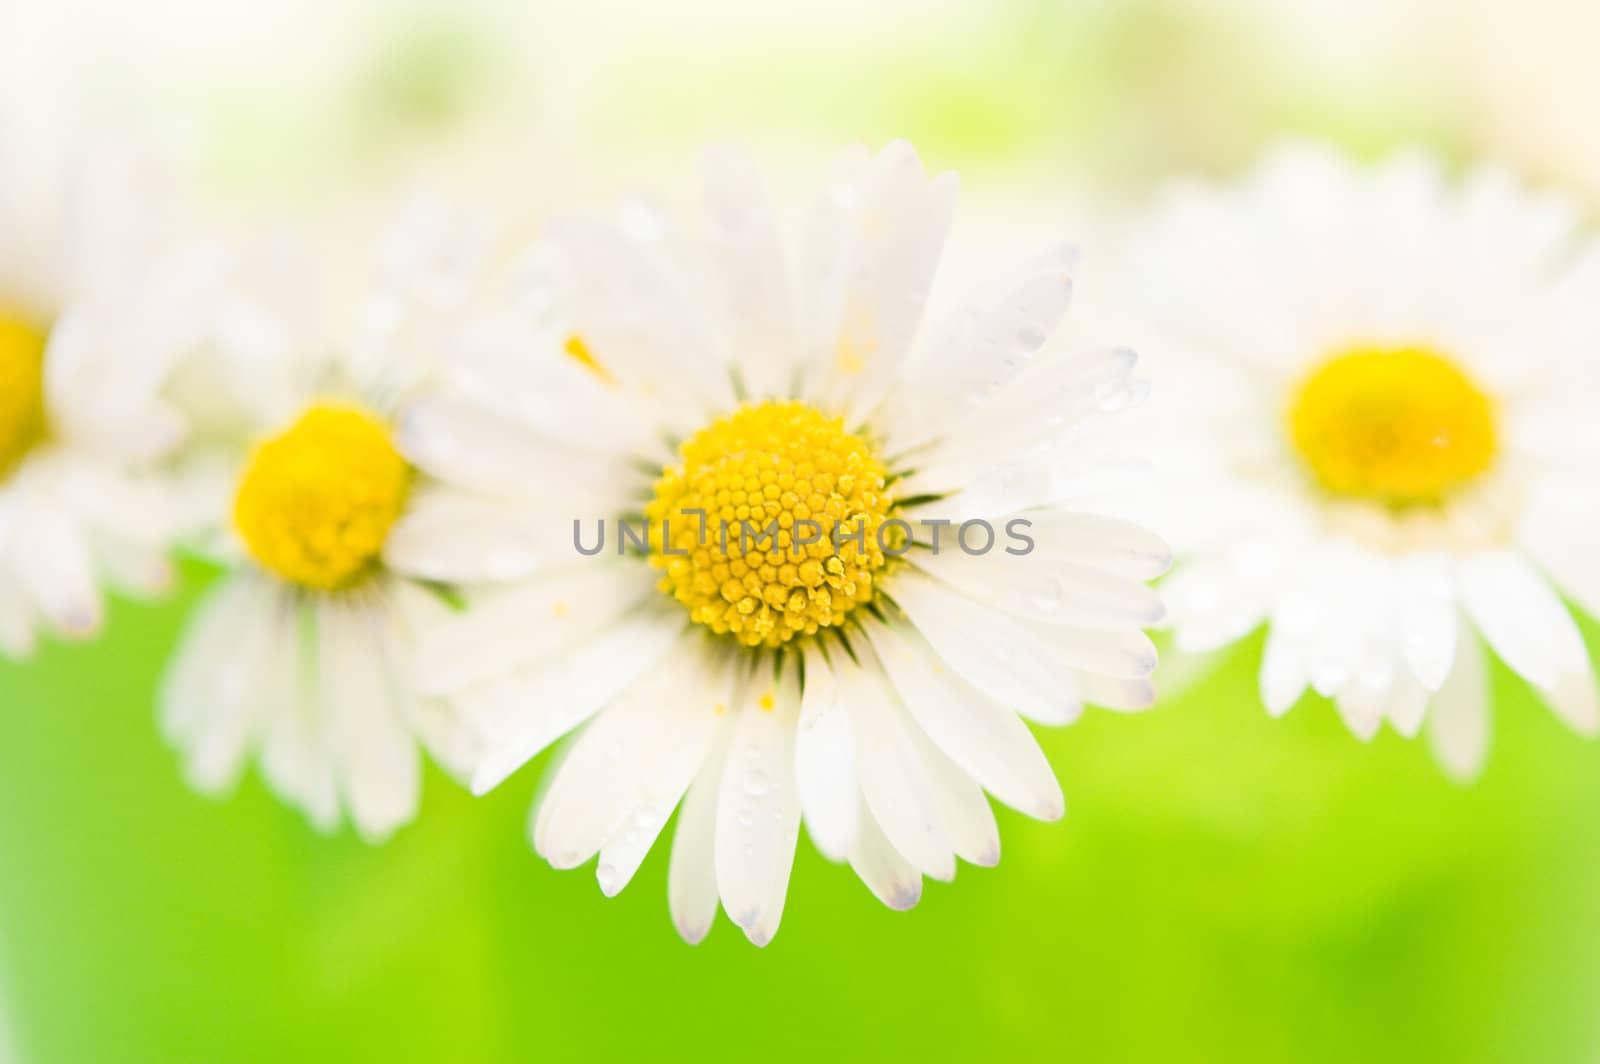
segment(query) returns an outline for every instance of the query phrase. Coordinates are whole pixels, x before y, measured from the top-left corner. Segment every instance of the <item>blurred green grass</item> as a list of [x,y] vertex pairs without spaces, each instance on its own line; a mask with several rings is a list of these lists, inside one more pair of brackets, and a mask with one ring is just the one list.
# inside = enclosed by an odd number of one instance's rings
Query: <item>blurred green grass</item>
[[186,593],[164,607],[118,605],[105,639],[91,647],[49,647],[36,664],[0,670],[0,853],[0,978],[25,1060],[54,1062],[481,1061],[556,1059],[851,1058],[1302,1061],[1559,1062],[1593,1059],[1600,928],[1600,751],[1564,732],[1509,676],[1497,671],[1497,737],[1487,776],[1473,789],[1444,782],[1422,746],[1385,735],[1366,747],[1347,737],[1327,705],[1308,703],[1274,723],[1253,702],[1257,643],[1239,649],[1212,678],[1143,717],[1092,712],[1081,724],[1043,736],[1069,796],[1066,821],[1045,826],[1002,811],[1005,856],[997,870],[961,869],[954,886],[931,884],[911,914],[891,913],[802,842],[783,930],[766,951],[752,949],[724,919],[698,949],[679,942],[666,915],[664,847],[618,900],[602,898],[589,871],[554,873],[529,851],[522,836],[535,770],[476,802],[434,772],[421,819],[384,848],[314,835],[251,776],[232,799],[208,802],[187,791],[153,724],[153,688],[184,611],[208,575],[191,568]]

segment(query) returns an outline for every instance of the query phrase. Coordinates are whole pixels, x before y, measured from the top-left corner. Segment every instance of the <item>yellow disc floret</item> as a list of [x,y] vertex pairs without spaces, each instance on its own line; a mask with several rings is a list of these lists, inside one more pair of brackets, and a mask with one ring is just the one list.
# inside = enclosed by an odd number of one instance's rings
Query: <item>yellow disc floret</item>
[[701,430],[680,446],[681,465],[664,470],[647,510],[652,565],[665,571],[659,586],[687,607],[693,620],[748,646],[779,646],[799,635],[842,624],[851,610],[873,599],[875,579],[886,565],[885,544],[894,552],[902,545],[898,526],[884,527],[893,505],[884,467],[863,439],[805,403],[786,401],[746,406]]
[[47,429],[43,393],[43,359],[47,337],[47,333],[22,316],[13,316],[0,309],[0,478],[10,473],[31,448],[44,438]]
[[395,447],[385,422],[358,407],[323,401],[309,407],[291,427],[256,446],[240,480],[234,504],[234,521],[250,553],[261,566],[287,581],[321,592],[348,588],[370,572],[406,500],[412,478],[411,469]]
[[1293,442],[1319,484],[1332,494],[1375,501],[1394,507],[1435,504],[1491,467],[1498,447],[1493,403],[1456,364],[1427,348],[1357,348],[1325,362],[1302,383],[1289,408],[1289,426]]

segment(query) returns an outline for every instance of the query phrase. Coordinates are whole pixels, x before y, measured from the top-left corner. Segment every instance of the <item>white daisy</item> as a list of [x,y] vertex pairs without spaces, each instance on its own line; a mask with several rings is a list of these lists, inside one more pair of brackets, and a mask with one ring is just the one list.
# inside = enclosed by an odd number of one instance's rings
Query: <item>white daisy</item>
[[1165,586],[1180,650],[1210,651],[1270,624],[1260,680],[1267,710],[1282,715],[1310,688],[1333,700],[1353,733],[1368,738],[1385,722],[1411,736],[1428,720],[1438,754],[1451,772],[1470,777],[1481,765],[1490,731],[1482,643],[1486,643],[1573,727],[1591,733],[1600,721],[1594,677],[1581,634],[1560,595],[1600,610],[1600,558],[1590,544],[1600,508],[1600,250],[1580,256],[1574,210],[1564,201],[1523,190],[1504,173],[1483,168],[1453,185],[1435,162],[1410,156],[1365,170],[1318,149],[1295,147],[1277,154],[1235,188],[1180,188],[1133,242],[1141,302],[1163,388],[1134,426],[1158,441],[1166,483],[1150,495],[1183,561]]
[[[1166,546],[1138,528],[1089,512],[1111,458],[1094,443],[1101,416],[1136,395],[1132,354],[1048,343],[1068,303],[1070,252],[1053,247],[925,331],[922,316],[956,198],[955,176],[928,177],[908,144],[841,158],[790,256],[753,166],[731,153],[711,155],[705,170],[706,229],[698,241],[682,240],[651,212],[630,208],[618,224],[572,220],[553,232],[567,321],[544,325],[566,357],[533,353],[516,315],[481,319],[468,350],[453,352],[458,396],[410,405],[402,418],[401,448],[440,483],[395,529],[412,561],[443,580],[504,585],[475,593],[419,658],[418,683],[453,700],[495,739],[472,784],[485,792],[573,728],[588,723],[554,773],[530,826],[534,848],[561,869],[595,859],[601,889],[621,891],[680,804],[669,879],[672,917],[686,940],[704,937],[720,904],[753,942],[764,945],[778,929],[801,819],[824,854],[850,863],[872,892],[895,909],[918,901],[922,875],[951,879],[957,858],[992,866],[1000,844],[985,792],[1040,820],[1062,815],[1062,792],[1022,718],[1065,725],[1086,701],[1127,709],[1149,704],[1155,651],[1140,629],[1163,614],[1146,581],[1166,567]],[[434,527],[479,527],[478,553],[428,550]],[[619,551],[619,516],[648,522],[649,546]],[[740,542],[740,520],[753,516],[752,535],[775,521],[776,540]],[[605,549],[591,552],[604,519]]]
[[171,582],[166,550],[180,530],[184,510],[162,463],[185,436],[185,421],[163,395],[174,360],[191,346],[201,256],[179,249],[175,190],[149,161],[108,148],[78,157],[0,129],[0,652],[17,657],[31,653],[41,627],[74,639],[93,636],[103,625],[103,583],[137,594],[158,594]]
[[445,768],[460,774],[475,755],[473,734],[458,725],[442,703],[415,696],[403,678],[416,634],[449,609],[444,590],[386,554],[396,518],[423,506],[428,484],[394,445],[390,418],[397,402],[427,390],[432,360],[464,306],[469,306],[493,245],[487,227],[420,199],[380,241],[374,278],[353,301],[329,297],[343,287],[306,258],[253,265],[217,295],[215,351],[187,367],[182,383],[198,409],[208,451],[195,459],[211,472],[217,546],[232,568],[197,609],[162,690],[163,730],[184,752],[192,785],[209,794],[228,789],[256,749],[267,784],[324,831],[337,826],[343,808],[363,839],[380,841],[415,815],[420,797],[419,740]]

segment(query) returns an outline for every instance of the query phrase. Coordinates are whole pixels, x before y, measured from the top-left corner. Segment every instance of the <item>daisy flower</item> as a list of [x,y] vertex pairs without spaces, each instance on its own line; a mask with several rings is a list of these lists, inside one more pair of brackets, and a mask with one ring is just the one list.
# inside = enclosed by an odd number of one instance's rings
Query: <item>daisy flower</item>
[[40,629],[73,639],[94,636],[103,625],[103,585],[142,595],[157,594],[171,583],[166,550],[182,529],[183,506],[163,463],[185,437],[185,421],[164,394],[172,365],[193,343],[193,296],[200,274],[200,256],[178,249],[180,228],[174,188],[150,161],[109,148],[76,155],[6,129],[0,137],[0,653],[23,657],[33,650]]
[[239,266],[216,297],[214,348],[185,368],[180,390],[193,398],[204,447],[191,460],[212,488],[212,548],[229,570],[196,609],[162,689],[163,731],[183,751],[190,783],[207,794],[228,790],[256,751],[266,783],[322,831],[335,829],[344,811],[364,840],[379,842],[416,815],[421,789],[420,742],[447,770],[462,774],[473,757],[474,738],[438,701],[416,696],[403,679],[416,635],[449,609],[448,592],[409,564],[409,546],[394,535],[399,517],[427,510],[428,479],[399,448],[391,421],[398,402],[427,391],[433,352],[444,348],[451,322],[471,301],[494,242],[489,227],[421,198],[379,240],[370,279],[354,298],[334,298],[344,287],[294,250]]
[[1165,588],[1180,650],[1207,652],[1270,625],[1260,675],[1261,697],[1273,715],[1285,713],[1309,688],[1331,699],[1353,733],[1368,739],[1385,723],[1409,737],[1425,725],[1445,768],[1465,778],[1480,770],[1490,730],[1484,645],[1535,688],[1563,720],[1586,734],[1600,722],[1593,671],[1581,635],[1561,595],[1600,609],[1600,564],[1587,539],[1600,513],[1600,439],[1592,417],[1600,396],[1600,252],[1582,253],[1570,205],[1523,189],[1505,173],[1483,168],[1453,183],[1434,161],[1408,156],[1365,170],[1314,147],[1282,150],[1234,188],[1180,188],[1134,240],[1137,284],[1163,390],[1138,421],[1169,482],[1150,496],[1181,560]]
[[[986,793],[1033,818],[1059,818],[1063,794],[1025,722],[1067,724],[1087,701],[1130,710],[1151,702],[1155,650],[1140,629],[1163,615],[1146,581],[1166,567],[1166,546],[1144,530],[1092,512],[1120,455],[1097,441],[1104,414],[1138,397],[1132,353],[1051,341],[1068,302],[1070,252],[1052,247],[927,329],[921,322],[956,197],[955,176],[927,177],[912,147],[897,142],[875,157],[856,151],[840,159],[793,246],[785,244],[754,166],[731,152],[709,155],[704,173],[705,230],[693,239],[674,232],[656,212],[632,206],[616,221],[564,221],[550,233],[559,299],[541,331],[549,354],[528,358],[527,334],[505,319],[480,318],[467,350],[454,353],[457,396],[410,404],[401,419],[401,446],[438,481],[434,513],[401,517],[400,533],[440,520],[483,527],[482,556],[436,559],[435,576],[479,585],[418,656],[417,683],[450,698],[493,739],[471,782],[481,794],[580,724],[530,822],[533,847],[559,869],[592,861],[608,896],[627,885],[676,808],[668,900],[678,931],[699,942],[721,905],[754,944],[766,944],[779,926],[801,821],[823,854],[849,863],[879,900],[901,910],[919,900],[923,875],[950,880],[958,860],[994,865],[1000,842]],[[530,569],[523,579],[488,581],[488,561]]]

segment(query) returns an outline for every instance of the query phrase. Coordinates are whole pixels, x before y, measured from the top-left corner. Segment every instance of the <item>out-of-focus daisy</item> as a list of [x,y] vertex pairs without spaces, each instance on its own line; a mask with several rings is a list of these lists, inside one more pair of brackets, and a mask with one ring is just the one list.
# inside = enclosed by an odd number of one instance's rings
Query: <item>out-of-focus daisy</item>
[[179,383],[194,405],[205,451],[194,458],[214,485],[216,548],[232,569],[197,609],[161,692],[164,731],[185,752],[191,783],[207,793],[229,788],[256,749],[267,784],[324,831],[338,825],[342,808],[363,838],[377,842],[414,817],[420,798],[419,740],[449,771],[464,773],[474,754],[474,739],[438,701],[415,696],[404,680],[416,634],[448,609],[444,590],[388,554],[397,518],[426,508],[427,481],[398,449],[390,421],[397,402],[426,388],[433,359],[460,311],[472,301],[492,244],[488,228],[421,198],[379,242],[372,279],[354,297],[311,258],[252,264],[217,297],[215,351],[187,367]]
[[1149,496],[1182,561],[1166,587],[1180,650],[1210,651],[1270,624],[1260,680],[1263,700],[1272,714],[1285,713],[1309,687],[1332,699],[1353,733],[1370,738],[1384,722],[1410,736],[1425,723],[1443,764],[1462,777],[1479,770],[1490,731],[1483,643],[1540,692],[1562,719],[1586,733],[1599,724],[1594,676],[1581,636],[1560,595],[1600,609],[1600,558],[1590,544],[1600,501],[1600,437],[1593,414],[1600,397],[1600,253],[1578,254],[1574,213],[1564,201],[1523,190],[1505,173],[1483,168],[1453,185],[1435,163],[1412,156],[1363,170],[1313,147],[1284,149],[1234,188],[1182,187],[1134,241],[1137,284],[1163,389],[1134,426],[1154,441],[1167,482]]
[[[440,482],[431,511],[402,517],[395,534],[408,539],[437,522],[483,526],[482,554],[431,559],[436,577],[471,583],[520,566],[527,576],[478,595],[423,649],[417,679],[430,693],[450,695],[494,740],[472,783],[489,790],[569,730],[588,722],[555,771],[530,823],[534,848],[561,869],[595,859],[600,887],[610,895],[626,886],[676,807],[668,900],[679,932],[698,942],[721,906],[757,945],[778,929],[801,819],[824,854],[849,862],[874,894],[896,909],[918,901],[922,876],[951,879],[958,859],[992,866],[1000,843],[985,792],[1037,819],[1062,815],[1062,792],[1022,718],[1061,725],[1087,701],[1127,709],[1149,704],[1155,652],[1140,628],[1163,614],[1146,581],[1166,567],[1166,546],[1137,527],[1088,512],[1116,455],[1095,443],[1102,417],[1137,394],[1132,353],[1049,343],[1068,302],[1070,253],[1053,247],[925,330],[921,321],[957,193],[953,174],[929,179],[911,146],[897,142],[875,158],[858,151],[841,158],[792,249],[784,242],[754,167],[737,154],[713,153],[705,166],[705,233],[685,239],[645,209],[627,210],[618,224],[572,220],[553,232],[565,319],[548,323],[551,352],[531,359],[516,317],[480,320],[468,350],[455,354],[457,398],[413,403],[401,419],[401,448]],[[620,540],[625,516],[648,543]]]
[[181,528],[184,508],[161,464],[184,438],[185,421],[163,395],[172,365],[195,342],[195,298],[204,256],[186,249],[173,184],[149,160],[109,147],[78,155],[0,126],[0,653],[29,654],[41,627],[73,639],[93,636],[103,624],[102,585],[109,583],[136,594],[156,594],[171,582],[166,550]]

